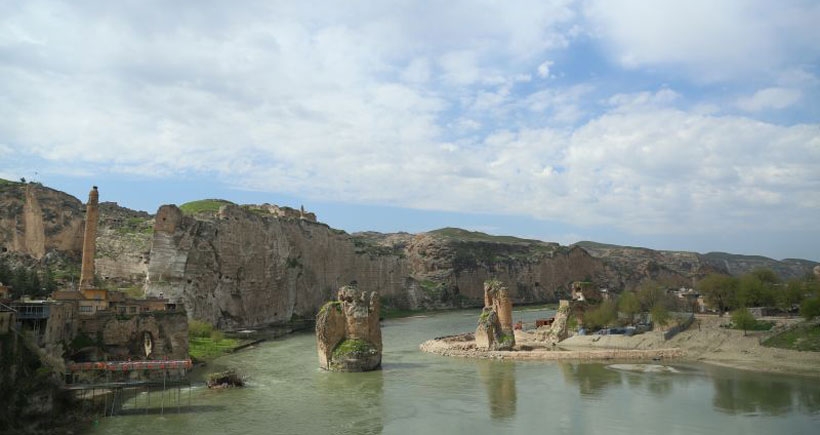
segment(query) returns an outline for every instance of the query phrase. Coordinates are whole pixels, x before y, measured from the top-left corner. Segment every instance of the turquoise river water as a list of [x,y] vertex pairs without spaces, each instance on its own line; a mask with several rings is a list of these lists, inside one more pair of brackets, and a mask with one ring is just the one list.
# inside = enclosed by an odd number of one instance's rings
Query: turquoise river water
[[[820,434],[820,380],[740,371],[697,364],[672,364],[679,373],[638,373],[615,370],[602,363],[520,362],[452,358],[419,352],[418,345],[431,337],[471,331],[477,322],[478,311],[459,311],[420,317],[388,320],[383,323],[383,370],[366,373],[330,373],[319,370],[314,334],[296,334],[218,359],[207,369],[211,371],[233,366],[249,377],[248,387],[215,391],[198,386],[180,394],[186,407],[158,412],[157,393],[152,393],[152,409],[144,409],[145,398],[137,397],[137,407],[129,411],[130,402],[124,407],[125,415],[102,419],[87,431],[94,434],[396,434],[495,434],[499,433],[616,434]],[[513,319],[529,321],[545,315],[543,311],[516,311]]]

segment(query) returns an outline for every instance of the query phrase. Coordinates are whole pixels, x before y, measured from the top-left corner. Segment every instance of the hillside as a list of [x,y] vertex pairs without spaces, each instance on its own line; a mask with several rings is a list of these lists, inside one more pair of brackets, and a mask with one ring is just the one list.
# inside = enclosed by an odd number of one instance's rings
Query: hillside
[[782,280],[805,277],[818,263],[800,259],[786,259],[780,261],[765,257],[714,252],[705,254],[683,251],[654,250],[646,248],[606,244],[588,241],[582,241],[573,245],[582,248],[595,257],[601,259],[626,276],[641,270],[645,271],[659,279],[679,280],[684,283],[701,278],[710,273],[720,273],[738,276],[759,268],[768,268],[778,274]]
[[[691,286],[693,281],[711,272],[741,274],[758,267],[770,267],[785,279],[805,275],[816,263],[793,259],[778,261],[762,257],[718,253],[700,254],[583,242],[570,246],[509,236],[500,236],[448,227],[420,234],[363,232],[350,234],[317,221],[313,213],[271,205],[239,205],[223,200],[208,199],[177,206],[161,206],[156,216],[118,206],[115,202],[102,202],[95,263],[102,284],[110,288],[137,287],[184,302],[191,315],[226,328],[250,327],[290,321],[294,316],[310,317],[342,285],[356,280],[361,287],[380,292],[386,308],[409,309],[442,309],[481,305],[484,279],[496,278],[508,284],[516,304],[552,302],[565,295],[572,281],[585,280],[616,290],[635,287],[649,278]],[[85,206],[77,198],[35,183],[0,182],[0,255],[12,264],[33,268],[51,267],[60,286],[69,287],[77,280]]]

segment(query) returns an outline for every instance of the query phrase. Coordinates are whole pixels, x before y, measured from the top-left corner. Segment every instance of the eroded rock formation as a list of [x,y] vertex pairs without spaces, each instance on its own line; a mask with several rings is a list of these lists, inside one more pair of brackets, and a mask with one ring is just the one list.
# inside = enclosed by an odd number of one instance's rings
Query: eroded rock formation
[[536,331],[536,341],[541,343],[554,344],[564,340],[569,337],[568,325],[568,321],[572,313],[571,301],[565,300],[561,300],[551,325],[539,327]]
[[329,302],[322,307],[316,318],[316,327],[317,343],[320,366],[326,370],[351,372],[368,371],[379,368],[381,364],[382,344],[379,316],[380,309],[378,293],[360,290],[354,285],[347,285],[338,290],[338,300]]
[[278,218],[268,213],[255,212],[249,207],[226,204],[210,215],[185,216],[176,206],[162,206],[156,215],[147,288],[147,294],[168,297],[183,303],[192,317],[205,320],[224,329],[255,327],[287,322],[294,317],[311,318],[340,286],[355,279],[363,287],[378,292],[384,305],[400,309],[438,309],[482,306],[483,282],[493,276],[514,284],[508,291],[508,297],[514,303],[532,303],[558,300],[571,281],[592,277],[608,283],[604,265],[579,248],[567,248],[543,242],[510,238],[497,240],[465,241],[431,233],[379,235],[373,233],[352,235],[307,220]]
[[512,304],[508,290],[499,280],[489,280],[484,283],[484,297],[485,305],[480,316],[475,335],[476,347],[480,349],[493,350],[509,350],[515,346],[515,339],[512,322]]

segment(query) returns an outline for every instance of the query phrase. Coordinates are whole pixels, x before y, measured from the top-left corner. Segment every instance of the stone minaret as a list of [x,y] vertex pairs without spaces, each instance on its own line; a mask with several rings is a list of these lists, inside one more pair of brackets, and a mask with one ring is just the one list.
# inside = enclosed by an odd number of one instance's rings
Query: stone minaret
[[89,194],[89,198],[86,208],[86,220],[83,244],[81,273],[79,287],[80,291],[94,287],[94,280],[95,270],[94,263],[96,247],[96,243],[97,227],[99,215],[98,205],[99,195],[96,185],[93,187]]

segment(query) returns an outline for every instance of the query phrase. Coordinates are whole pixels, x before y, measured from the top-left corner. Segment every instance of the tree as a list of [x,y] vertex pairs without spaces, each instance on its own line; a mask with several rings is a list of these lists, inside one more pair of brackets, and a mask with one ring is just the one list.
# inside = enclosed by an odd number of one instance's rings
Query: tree
[[767,284],[778,284],[780,281],[779,277],[773,270],[766,268],[756,268],[749,273],[760,281]]
[[43,296],[43,290],[39,276],[36,270],[33,269],[29,271],[29,293],[33,296]]
[[57,290],[58,287],[53,274],[49,266],[46,266],[43,275],[43,286],[47,294],[50,294]]
[[628,316],[630,324],[634,323],[634,316],[641,312],[641,305],[636,294],[630,291],[624,291],[620,296],[618,300],[618,310]]
[[697,286],[699,291],[704,297],[705,301],[709,306],[718,310],[721,315],[727,310],[737,306],[737,292],[738,280],[733,277],[725,275],[712,273],[699,281]]
[[[767,279],[763,280],[755,273],[749,273],[740,277],[738,284],[737,300],[739,306],[753,307],[754,306],[771,306],[775,305],[775,299],[774,283]],[[766,270],[758,270],[758,274]]]
[[666,293],[660,284],[653,280],[648,280],[643,283],[638,290],[637,297],[643,310],[649,311],[653,307],[665,298]]
[[736,328],[742,329],[745,337],[747,330],[753,328],[757,322],[755,318],[747,308],[743,307],[732,312],[731,317],[734,324]]
[[6,262],[5,258],[0,257],[0,283],[5,284],[10,284],[12,277],[12,271]]
[[776,293],[775,297],[776,301],[776,306],[783,311],[790,311],[794,305],[799,305],[803,300],[808,286],[803,281],[796,279],[788,281],[784,289]]
[[13,297],[16,299],[20,297],[25,294],[29,294],[30,286],[30,276],[28,272],[25,267],[18,267],[13,270],[12,278],[10,284],[11,284]]
[[617,318],[617,307],[613,301],[607,300],[595,307],[590,309],[584,313],[583,320],[584,325],[588,330],[593,331],[612,324]]
[[662,327],[667,325],[669,322],[671,317],[669,311],[663,303],[659,303],[651,308],[650,312],[653,323]]
[[815,317],[820,315],[820,297],[815,296],[811,298],[806,299],[801,303],[800,310],[800,315],[806,319],[806,320],[810,320]]

